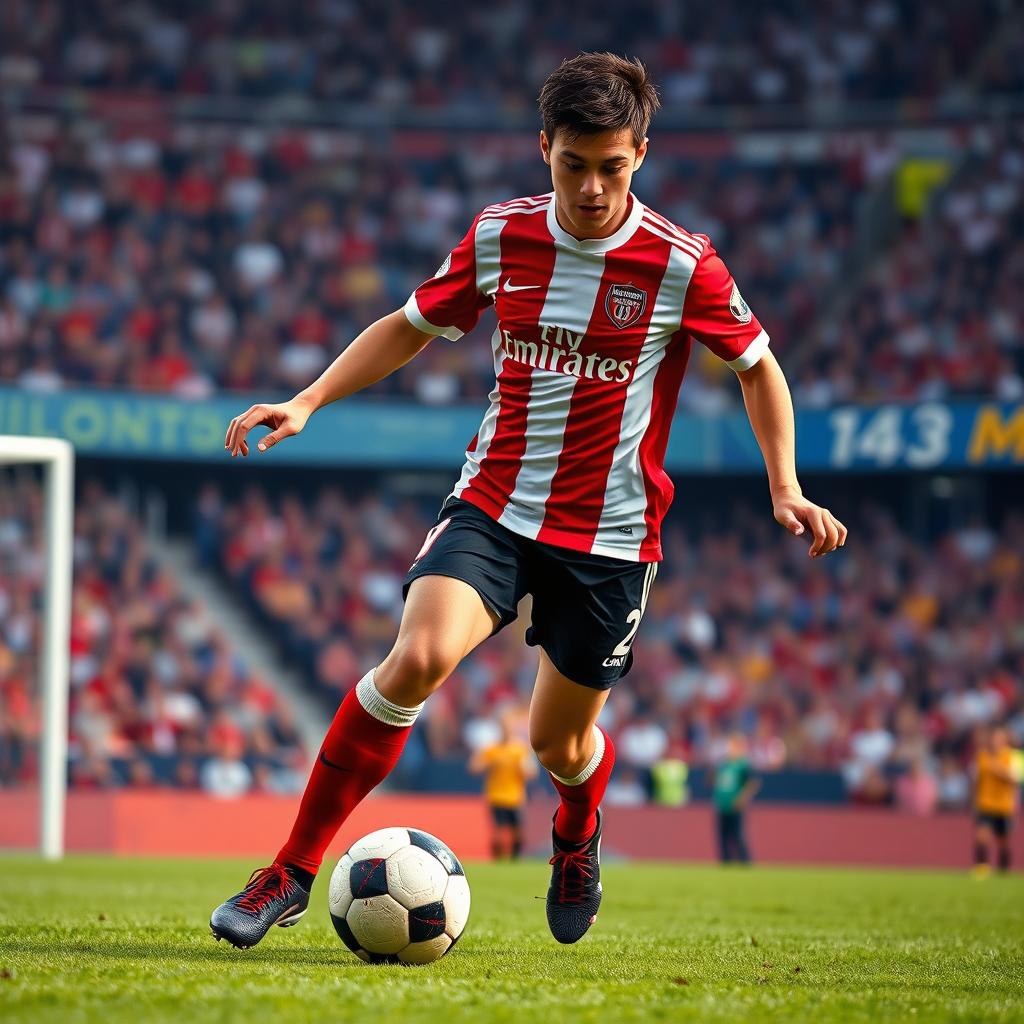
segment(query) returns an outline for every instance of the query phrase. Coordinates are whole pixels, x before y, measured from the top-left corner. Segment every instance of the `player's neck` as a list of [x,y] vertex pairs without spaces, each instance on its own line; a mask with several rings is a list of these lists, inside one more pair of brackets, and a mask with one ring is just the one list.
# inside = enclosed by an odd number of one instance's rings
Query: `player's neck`
[[571,225],[566,225],[557,201],[554,202],[556,220],[560,228],[578,241],[593,240],[607,238],[613,235],[621,228],[628,218],[632,208],[633,198],[631,192],[627,197],[618,216],[613,219],[607,226],[596,232],[583,234]]

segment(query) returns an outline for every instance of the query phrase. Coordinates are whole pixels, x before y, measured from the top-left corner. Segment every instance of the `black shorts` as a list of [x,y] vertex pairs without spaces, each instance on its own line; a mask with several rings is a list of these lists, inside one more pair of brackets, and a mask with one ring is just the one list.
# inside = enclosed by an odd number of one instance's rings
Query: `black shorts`
[[1012,817],[1008,816],[977,812],[975,821],[978,826],[985,826],[991,829],[995,836],[1001,838],[1005,838],[1009,833],[1011,829]]
[[404,580],[403,595],[415,579],[430,575],[450,577],[470,584],[499,619],[495,633],[516,619],[518,603],[527,593],[533,596],[532,623],[525,636],[528,644],[541,647],[561,674],[582,685],[601,690],[610,688],[631,669],[633,643],[657,568],[657,563],[639,563],[579,552],[532,540],[509,530],[469,503],[451,497]]
[[502,827],[521,828],[521,812],[520,808],[501,807],[500,806],[490,805],[493,822],[496,827]]

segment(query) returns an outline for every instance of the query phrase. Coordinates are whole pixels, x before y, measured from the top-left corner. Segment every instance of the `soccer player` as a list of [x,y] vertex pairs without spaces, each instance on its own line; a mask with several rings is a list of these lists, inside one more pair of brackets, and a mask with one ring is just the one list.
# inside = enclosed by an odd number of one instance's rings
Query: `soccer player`
[[735,861],[748,864],[751,858],[744,831],[744,814],[751,801],[761,787],[761,781],[752,774],[748,756],[748,745],[746,737],[738,732],[729,737],[727,757],[714,769],[713,802],[715,807],[720,860],[724,863]]
[[342,701],[315,762],[292,830],[271,866],[256,871],[244,890],[213,911],[212,932],[242,947],[257,943],[273,924],[292,925],[301,917],[326,848],[350,812],[395,766],[422,705],[470,651],[513,620],[521,597],[534,596],[528,644],[539,647],[539,666],[529,713],[530,743],[558,793],[546,917],[556,940],[578,941],[595,921],[602,894],[600,879],[601,802],[614,761],[613,743],[596,721],[611,688],[630,669],[632,648],[661,556],[660,527],[674,491],[662,464],[680,386],[693,343],[705,344],[738,374],[745,405],[765,461],[775,519],[793,534],[811,534],[810,557],[821,557],[844,543],[848,531],[829,511],[804,498],[795,470],[793,413],[789,390],[763,331],[707,236],[691,234],[644,205],[629,188],[648,151],[647,128],[659,100],[642,64],[595,52],[565,62],[549,76],[540,93],[540,153],[550,168],[554,191],[486,207],[437,271],[398,309],[364,330],[314,383],[284,404],[255,404],[230,422],[224,444],[233,456],[250,454],[249,432],[261,425],[271,429],[256,446],[260,452],[299,432],[316,410],[376,382],[408,362],[437,336],[456,344],[489,306],[497,311],[492,343],[496,381],[480,430],[469,446],[462,474],[405,578],[405,607],[394,648]]
[[994,839],[997,851],[997,863],[1000,871],[1008,871],[1011,863],[1010,830],[1015,809],[1018,783],[1014,769],[1013,751],[1004,728],[994,727],[986,731],[983,744],[977,753],[975,768],[975,877],[985,877],[990,873],[989,851]]
[[522,849],[522,809],[526,799],[528,782],[537,776],[536,764],[529,746],[517,735],[516,718],[511,711],[506,711],[500,718],[501,739],[477,751],[470,760],[469,770],[475,774],[484,774],[485,797],[491,812],[494,830],[492,845],[494,859],[518,859]]

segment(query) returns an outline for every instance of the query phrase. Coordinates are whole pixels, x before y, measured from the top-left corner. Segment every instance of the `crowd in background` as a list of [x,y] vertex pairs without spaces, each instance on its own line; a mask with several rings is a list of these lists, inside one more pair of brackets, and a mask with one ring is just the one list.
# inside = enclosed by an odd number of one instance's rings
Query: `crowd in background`
[[[968,769],[980,726],[1006,720],[1020,746],[1024,739],[1024,515],[1010,513],[998,529],[977,521],[929,540],[912,536],[883,505],[864,502],[849,525],[859,540],[821,562],[808,559],[805,542],[789,538],[764,513],[730,501],[731,510],[705,516],[670,514],[664,534],[666,555],[636,642],[634,669],[609,699],[602,720],[618,748],[617,786],[642,790],[659,761],[679,756],[693,769],[713,765],[723,756],[732,731],[748,735],[753,767],[766,773],[788,768],[841,772],[852,798],[871,803],[901,798],[921,806],[963,806],[969,798]],[[431,522],[415,501],[388,501],[379,495],[356,499],[326,488],[309,504],[292,494],[273,498],[257,487],[231,502],[209,485],[196,502],[196,539],[204,559],[221,570],[279,638],[285,657],[302,665],[330,707],[391,648],[402,606],[401,580]],[[475,651],[427,704],[417,732],[429,758],[461,759],[490,736],[502,707],[528,701],[537,659],[522,643],[528,608],[517,623]]]
[[[364,326],[399,306],[465,231],[477,211],[491,201],[548,190],[546,169],[536,154],[481,159],[480,144],[453,134],[437,154],[399,159],[318,143],[311,133],[187,136],[171,141],[115,138],[103,131],[88,139],[64,136],[54,149],[24,140],[0,150],[0,379],[40,392],[77,384],[204,397],[223,389],[258,390],[269,398],[289,396],[315,378]],[[849,264],[861,187],[875,171],[871,155],[778,164],[747,164],[735,156],[690,160],[653,151],[637,178],[636,189],[652,206],[690,229],[710,235],[771,337],[801,405],[820,407],[841,401],[923,400],[970,396],[1017,400],[1024,392],[1024,255],[1021,180],[1024,158],[1020,135],[1009,133],[990,151],[980,145],[974,161],[938,199],[930,217],[901,224],[890,254],[879,253],[860,288],[838,313],[828,311]],[[489,313],[476,331],[456,344],[436,340],[415,361],[370,390],[373,394],[406,396],[432,404],[482,400],[493,384]],[[698,345],[681,396],[685,409],[712,414],[737,405],[739,393],[723,363]]]
[[505,0],[485,6],[470,0],[410,5],[399,0],[265,0],[257,5],[239,0],[138,0],[8,0],[0,17],[0,83],[255,98],[294,96],[335,104],[367,103],[424,108],[444,106],[466,111],[529,111],[544,77],[560,60],[581,50],[613,48],[647,60],[669,103],[683,107],[734,105],[800,105],[830,109],[857,102],[956,99],[965,94],[1003,92],[1015,85],[1012,52],[980,61],[1013,4],[1006,0],[950,0],[938,5],[915,0],[828,0],[779,0],[767,6],[724,0],[714,5],[657,0],[637,0],[629,4],[595,0],[584,18],[570,0]]
[[[75,513],[70,675],[69,772],[71,786],[82,788],[173,786],[228,797],[251,791],[294,792],[305,782],[306,756],[289,710],[269,685],[254,675],[229,640],[212,624],[204,606],[182,595],[173,575],[155,561],[140,524],[123,501],[96,483],[85,483]],[[41,707],[37,679],[41,642],[44,563],[42,491],[34,475],[0,472],[0,787],[36,779]]]
[[[436,267],[485,204],[550,190],[550,180],[525,128],[494,134],[428,131],[398,144],[388,133],[250,127],[158,117],[130,130],[98,109],[84,117],[0,123],[0,380],[40,391],[85,384],[202,398],[223,389],[254,389],[270,399],[288,396],[314,378],[364,326],[404,303],[408,293]],[[173,90],[261,97],[297,89],[326,99],[403,105],[411,98],[452,111],[470,100],[498,114],[509,107],[531,110],[538,83],[568,49],[604,42],[648,58],[666,100],[665,119],[689,104],[847,101],[947,95],[1003,79],[1021,34],[1003,3],[834,2],[826,13],[801,0],[761,9],[738,4],[609,6],[590,40],[565,4],[469,6],[460,19],[447,4],[442,25],[403,4],[181,4],[59,3],[6,4],[0,19],[0,82],[21,78],[98,89]],[[881,131],[871,144],[805,147],[793,139],[790,158],[693,142],[655,124],[651,154],[634,183],[641,199],[688,230],[709,234],[774,343],[801,404],[959,397],[1018,399],[1024,390],[1020,135],[1010,130],[993,149],[990,132],[965,139],[967,159],[922,218],[890,214],[891,244],[876,244],[864,283],[837,309],[851,273],[862,201],[901,165],[903,144]],[[493,383],[489,315],[476,332],[455,345],[441,341],[372,391],[438,404],[482,401]],[[683,407],[710,414],[739,405],[738,390],[720,361],[698,348],[683,390]],[[523,32],[531,34],[528,65],[506,58]],[[346,50],[370,20],[374,27],[356,53]]]

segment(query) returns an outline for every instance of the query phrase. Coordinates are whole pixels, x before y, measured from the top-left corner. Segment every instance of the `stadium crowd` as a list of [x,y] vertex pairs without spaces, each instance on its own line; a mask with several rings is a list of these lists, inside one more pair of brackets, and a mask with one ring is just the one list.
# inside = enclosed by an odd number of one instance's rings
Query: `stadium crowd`
[[[273,398],[303,387],[368,322],[401,304],[489,202],[548,191],[550,184],[525,128],[501,140],[473,132],[421,133],[405,141],[316,128],[276,130],[174,119],[165,111],[133,130],[86,104],[80,118],[0,121],[0,379],[41,391],[82,384],[200,397],[225,389],[256,389]],[[1020,282],[1020,136],[988,152],[985,138],[972,139],[974,156],[926,219],[896,224],[893,254],[873,253],[869,278],[837,317],[830,311],[851,270],[859,205],[867,189],[900,165],[900,143],[882,133],[867,148],[837,146],[792,158],[698,150],[655,125],[659,135],[635,186],[642,199],[689,230],[710,235],[781,355],[800,404],[967,396],[1015,398],[1024,390],[1024,326]],[[491,110],[532,109],[534,82],[574,46],[601,45],[599,38],[569,41],[566,4],[473,6],[459,19],[446,4],[442,26],[400,4],[177,4],[53,3],[5,5],[0,39],[0,82],[21,80],[144,93],[146,89],[261,97],[296,90],[328,100],[404,104],[413,99],[455,112],[470,100]],[[997,38],[1001,3],[839,3],[821,20],[803,0],[764,10],[726,2],[713,10],[667,3],[608,8],[599,33],[650,60],[670,111],[694,105],[931,97],[969,88],[966,54],[989,54],[981,82],[998,81],[998,56],[1014,50],[981,46],[988,33]],[[440,342],[372,391],[439,404],[481,400],[493,381],[487,317],[479,330],[457,345]],[[738,391],[720,362],[698,348],[681,401],[693,411],[713,413],[738,404]],[[530,68],[506,66],[517,34],[534,30],[540,17],[557,53],[534,47]],[[346,42],[372,16],[374,44],[354,57]],[[740,18],[750,31],[725,33]],[[904,46],[909,36],[934,45]]]
[[[723,755],[733,730],[749,736],[752,762],[758,772],[792,768],[840,771],[853,798],[868,802],[898,801],[916,809],[964,805],[969,797],[968,767],[979,727],[994,721],[1008,721],[1019,745],[1024,735],[1024,515],[1010,513],[998,530],[978,521],[925,542],[910,535],[884,507],[865,502],[854,522],[860,542],[834,555],[827,565],[807,559],[805,543],[787,539],[764,514],[738,504],[733,513],[685,525],[670,514],[665,535],[666,559],[651,595],[628,680],[613,691],[602,720],[616,739],[623,784],[643,782],[665,757],[681,756],[692,767],[714,765]],[[402,603],[401,579],[431,521],[413,501],[387,502],[378,495],[357,499],[326,488],[309,504],[292,494],[273,499],[257,487],[231,502],[210,484],[196,502],[196,538],[205,561],[220,569],[278,636],[286,657],[302,665],[331,709],[359,676],[383,657],[393,640]],[[524,653],[522,633],[526,616],[472,654],[427,705],[418,734],[427,758],[461,758],[488,738],[503,705],[527,701],[535,669],[534,656]]]
[[[662,85],[666,100],[675,106],[796,105],[830,109],[857,102],[954,99],[967,89],[974,61],[1012,13],[1012,5],[998,0],[950,0],[938,5],[915,0],[833,0],[824,7],[813,0],[782,0],[767,6],[724,0],[712,6],[660,0],[594,4],[584,21],[570,0],[506,0],[486,6],[467,0],[411,5],[400,0],[316,0],[304,3],[268,0],[256,5],[233,0],[147,0],[126,4],[113,0],[7,0],[0,25],[0,83],[255,98],[293,96],[340,104],[368,103],[419,108],[446,106],[459,111],[530,110],[544,75],[563,58],[580,50],[613,48],[642,56]],[[996,93],[1006,87],[1005,63],[993,60],[973,88]]]
[[[71,634],[70,783],[77,788],[174,786],[227,797],[250,791],[291,792],[302,788],[307,760],[289,710],[266,683],[253,674],[225,636],[212,627],[204,607],[183,597],[173,577],[157,564],[147,549],[142,527],[123,502],[96,482],[85,482],[76,510]],[[44,572],[42,492],[37,479],[30,474],[0,473],[0,787],[35,778],[40,712],[36,675],[41,634],[41,602]]]

